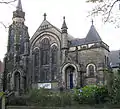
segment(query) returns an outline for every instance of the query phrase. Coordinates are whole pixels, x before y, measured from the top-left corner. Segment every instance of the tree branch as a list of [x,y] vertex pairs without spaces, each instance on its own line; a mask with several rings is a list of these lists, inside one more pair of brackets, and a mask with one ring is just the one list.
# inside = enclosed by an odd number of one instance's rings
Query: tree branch
[[6,30],[8,27],[2,22],[0,22],[0,24],[2,24]]
[[113,14],[116,14],[111,12],[113,12],[113,8],[118,1],[119,3],[120,0],[103,0],[103,2],[98,2],[101,0],[89,0],[91,3],[91,1],[95,1],[98,3],[94,3],[97,5],[90,11],[88,16],[96,16],[101,15],[102,17],[102,21],[103,19],[104,23],[113,21],[114,20],[110,20],[116,17],[117,16]]
[[107,22],[110,16],[111,11],[112,11],[114,5],[116,5],[114,4],[120,0],[116,0],[116,2],[115,0],[111,6],[110,11],[109,9],[108,15],[105,21],[106,22]]
[[14,0],[10,1],[6,2],[8,1],[0,1],[0,4],[9,4],[18,0]]

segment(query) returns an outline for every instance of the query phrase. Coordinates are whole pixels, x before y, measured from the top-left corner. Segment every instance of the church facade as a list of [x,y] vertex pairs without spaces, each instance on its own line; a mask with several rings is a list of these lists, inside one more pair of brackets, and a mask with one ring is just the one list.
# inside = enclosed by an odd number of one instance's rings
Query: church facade
[[93,22],[88,33],[85,38],[79,39],[80,38],[75,38],[67,33],[68,28],[66,24],[65,17],[63,19],[63,23],[61,29],[59,29],[46,20],[46,14],[44,14],[44,20],[31,38],[29,37],[28,28],[24,23],[25,21],[25,12],[23,12],[22,7],[21,0],[19,0],[17,8],[13,13],[13,23],[9,26],[8,41],[7,52],[4,59],[5,65],[5,74],[6,80],[5,84],[6,90],[12,90],[18,92],[25,92],[25,90],[33,88],[48,87],[48,85],[50,89],[59,89],[61,86],[65,89],[71,89],[75,87],[80,87],[84,86],[88,84],[105,84],[106,80],[103,70],[104,68],[108,67],[109,63],[109,46],[104,42],[103,42],[93,24]]

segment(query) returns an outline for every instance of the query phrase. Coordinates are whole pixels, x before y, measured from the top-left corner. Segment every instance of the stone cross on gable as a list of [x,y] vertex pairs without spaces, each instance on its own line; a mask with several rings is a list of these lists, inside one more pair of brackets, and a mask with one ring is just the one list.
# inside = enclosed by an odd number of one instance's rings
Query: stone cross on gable
[[43,17],[44,15],[44,20],[46,20],[46,16],[47,16],[45,12],[44,14]]
[[92,24],[92,26],[94,22],[93,19],[91,20]]

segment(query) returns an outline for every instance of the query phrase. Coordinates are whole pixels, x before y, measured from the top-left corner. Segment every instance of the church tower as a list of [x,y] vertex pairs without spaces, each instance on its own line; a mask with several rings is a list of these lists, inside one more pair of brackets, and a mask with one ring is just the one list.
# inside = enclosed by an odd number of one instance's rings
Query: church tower
[[28,70],[27,66],[29,62],[28,63],[29,53],[29,40],[28,27],[24,25],[25,19],[25,12],[23,12],[21,0],[18,0],[18,4],[15,11],[13,13],[13,19],[12,17],[13,23],[9,26],[8,41],[7,52],[5,62],[6,63],[5,66],[7,82],[6,86],[6,90],[13,90],[19,94],[21,93],[19,92],[24,92],[28,85]]

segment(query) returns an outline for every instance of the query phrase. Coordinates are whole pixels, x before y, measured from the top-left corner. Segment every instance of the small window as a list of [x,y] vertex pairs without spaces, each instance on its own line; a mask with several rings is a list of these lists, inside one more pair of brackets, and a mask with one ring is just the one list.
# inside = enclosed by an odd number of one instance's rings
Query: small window
[[95,66],[91,65],[89,67],[89,76],[94,76],[94,67]]
[[96,66],[93,64],[89,64],[87,67],[87,76],[91,77],[95,76],[96,70]]

